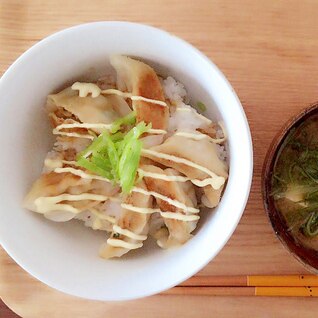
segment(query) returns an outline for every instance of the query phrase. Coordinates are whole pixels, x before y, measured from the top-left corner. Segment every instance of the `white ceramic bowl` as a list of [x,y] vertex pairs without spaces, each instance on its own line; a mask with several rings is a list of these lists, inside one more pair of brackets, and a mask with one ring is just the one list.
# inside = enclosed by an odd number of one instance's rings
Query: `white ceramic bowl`
[[[237,226],[246,204],[252,177],[252,146],[249,128],[243,109],[233,89],[219,70],[206,56],[184,41],[168,33],[149,26],[124,22],[100,22],[77,26],[57,33],[41,41],[26,52],[9,68],[0,80],[0,145],[1,149],[0,166],[0,243],[13,259],[30,274],[46,284],[66,293],[90,299],[105,300],[128,300],[151,295],[167,289],[185,280],[203,268],[224,246]],[[119,53],[138,57],[150,63],[163,75],[171,75],[185,84],[192,99],[203,101],[208,107],[207,115],[217,120],[223,120],[228,134],[228,149],[230,157],[230,173],[228,183],[220,205],[201,220],[199,228],[193,238],[181,248],[165,251],[150,245],[118,260],[105,260],[98,257],[99,246],[104,240],[104,234],[86,228],[78,222],[73,221],[62,224],[49,221],[41,216],[21,209],[21,203],[30,186],[40,173],[45,155],[52,145],[51,131],[43,107],[47,95],[69,82],[80,79],[94,78],[107,72],[109,54]]]

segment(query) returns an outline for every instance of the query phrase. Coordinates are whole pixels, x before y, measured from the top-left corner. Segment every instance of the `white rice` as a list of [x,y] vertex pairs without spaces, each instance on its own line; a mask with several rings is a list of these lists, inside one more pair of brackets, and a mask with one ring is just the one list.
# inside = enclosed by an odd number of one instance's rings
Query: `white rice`
[[[190,105],[185,105],[184,102],[189,101],[189,97],[187,96],[187,92],[184,85],[173,78],[173,77],[169,76],[161,81],[163,87],[164,93],[166,98],[170,100],[172,104],[178,107],[186,107],[191,106],[195,111],[197,110]],[[227,152],[224,145],[216,144],[217,152],[218,156],[220,160],[225,161],[227,157]],[[196,118],[191,119],[191,122],[186,122],[186,127],[182,127],[188,129],[193,129],[192,126],[196,127],[200,127],[199,123],[195,122]],[[221,127],[218,125],[216,132],[216,139],[220,139],[224,138],[224,133]],[[177,118],[178,122],[178,126],[180,126],[180,120],[181,119]],[[173,124],[173,120],[170,124],[170,127]],[[168,129],[173,128],[172,126]]]
[[176,102],[183,101],[187,95],[187,92],[183,84],[177,81],[173,78],[170,76],[163,80],[163,87],[166,98],[170,100],[172,102]]

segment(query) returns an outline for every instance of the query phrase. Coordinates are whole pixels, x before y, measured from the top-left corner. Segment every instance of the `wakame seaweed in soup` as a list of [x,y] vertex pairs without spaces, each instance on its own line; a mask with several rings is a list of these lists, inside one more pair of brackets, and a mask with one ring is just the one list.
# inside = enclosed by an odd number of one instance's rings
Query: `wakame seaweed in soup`
[[272,180],[272,192],[271,194],[274,198],[275,206],[284,218],[291,233],[297,241],[310,248],[318,250],[318,112],[308,118],[300,125],[291,130],[279,150],[273,171]]

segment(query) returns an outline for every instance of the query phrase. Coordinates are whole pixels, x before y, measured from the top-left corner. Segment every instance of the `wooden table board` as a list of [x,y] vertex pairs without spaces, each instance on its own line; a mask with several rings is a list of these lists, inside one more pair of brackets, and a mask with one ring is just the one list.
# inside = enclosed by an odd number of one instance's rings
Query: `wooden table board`
[[[54,32],[79,23],[104,20],[126,20],[145,23],[162,28],[177,35],[190,42],[212,59],[221,69],[234,87],[243,105],[249,121],[254,143],[254,178],[250,197],[244,216],[228,244],[213,261],[197,275],[283,274],[305,273],[305,269],[285,251],[275,236],[266,218],[262,204],[260,186],[263,161],[270,142],[285,121],[318,98],[318,25],[317,20],[318,2],[314,0],[269,0],[265,1],[245,0],[217,0],[181,1],[176,0],[130,1],[107,0],[73,1],[0,0],[0,75],[24,51],[41,39]],[[279,298],[167,296],[160,295],[137,301],[121,303],[101,303],[82,300],[61,294],[36,281],[22,270],[1,249],[0,256],[0,296],[15,311],[24,317],[98,317],[120,316],[125,317],[148,317],[193,316],[208,317],[215,313],[226,317],[267,316],[308,317],[318,308],[318,302],[313,299]]]

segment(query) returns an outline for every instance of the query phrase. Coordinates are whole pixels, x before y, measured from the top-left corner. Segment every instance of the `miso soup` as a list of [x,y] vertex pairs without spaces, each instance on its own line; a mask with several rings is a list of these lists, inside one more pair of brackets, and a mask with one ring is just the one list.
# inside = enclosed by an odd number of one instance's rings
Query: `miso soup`
[[307,247],[318,251],[318,114],[316,113],[304,120],[298,127],[294,127],[289,133],[284,142],[279,150],[274,166],[272,178],[272,195],[274,199],[274,203],[277,210],[284,218],[290,232],[297,242]]

